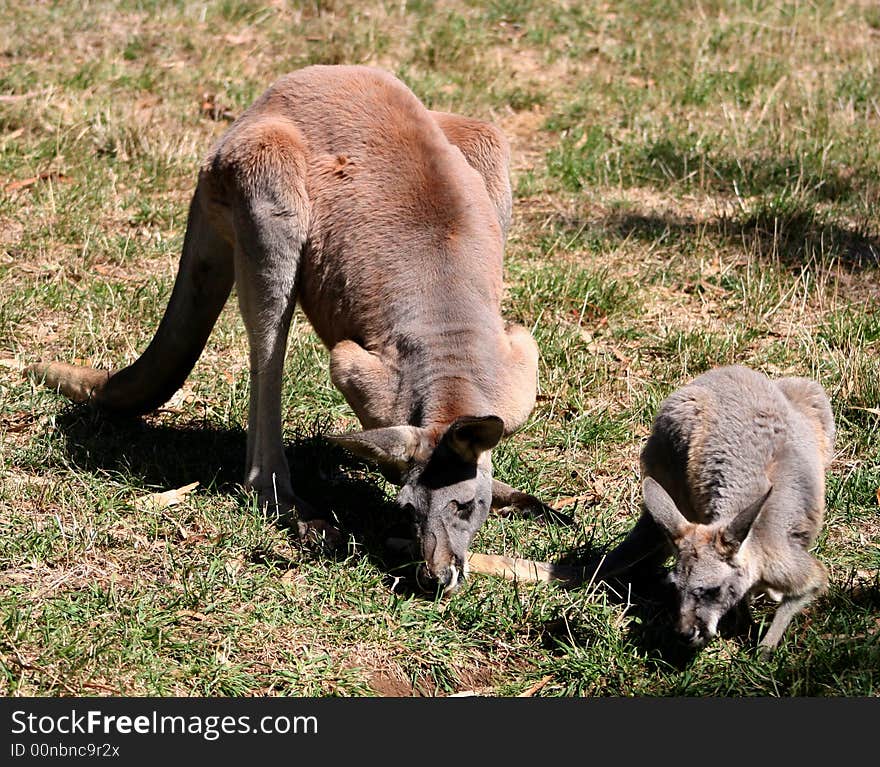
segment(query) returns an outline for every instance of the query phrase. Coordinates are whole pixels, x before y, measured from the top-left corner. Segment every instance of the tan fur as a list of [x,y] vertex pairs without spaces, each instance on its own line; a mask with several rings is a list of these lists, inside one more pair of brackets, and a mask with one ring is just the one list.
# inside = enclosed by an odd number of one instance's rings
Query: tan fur
[[[112,411],[141,414],[159,405],[181,385],[202,349],[234,282],[249,339],[251,380],[246,483],[258,491],[263,504],[284,513],[296,506],[281,438],[280,385],[288,328],[296,300],[330,352],[330,376],[367,430],[404,425],[421,431],[379,434],[380,449],[351,441],[374,458],[402,456],[389,440],[397,437],[430,453],[456,422],[488,455],[478,463],[485,468],[499,417],[506,435],[521,426],[535,405],[538,348],[526,329],[506,325],[501,316],[502,253],[510,218],[509,148],[502,132],[484,121],[427,110],[401,82],[386,72],[369,67],[315,66],[279,78],[219,139],[202,165],[191,206],[181,264],[169,306],[150,346],[133,365],[111,374],[55,364],[34,366],[30,372],[69,396]],[[488,419],[474,426],[473,417]]]

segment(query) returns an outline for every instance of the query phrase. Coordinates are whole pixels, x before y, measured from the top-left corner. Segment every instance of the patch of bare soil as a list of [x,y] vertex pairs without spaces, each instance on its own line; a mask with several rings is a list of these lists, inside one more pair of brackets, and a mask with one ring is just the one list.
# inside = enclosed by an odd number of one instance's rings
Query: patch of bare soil
[[371,689],[380,697],[412,697],[418,695],[410,682],[397,675],[383,671],[378,670],[368,674],[368,682]]

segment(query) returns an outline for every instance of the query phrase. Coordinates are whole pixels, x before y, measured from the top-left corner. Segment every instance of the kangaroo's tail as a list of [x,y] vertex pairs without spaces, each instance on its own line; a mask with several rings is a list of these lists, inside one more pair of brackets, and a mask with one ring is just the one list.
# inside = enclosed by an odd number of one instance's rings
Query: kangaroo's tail
[[180,388],[195,364],[231,291],[234,280],[234,265],[232,245],[224,239],[208,219],[200,198],[201,192],[198,188],[190,207],[182,255],[170,300],[154,338],[141,356],[129,366],[113,372],[55,362],[32,364],[25,369],[25,375],[57,390],[75,402],[91,402],[102,410],[121,415],[142,415],[162,405]]

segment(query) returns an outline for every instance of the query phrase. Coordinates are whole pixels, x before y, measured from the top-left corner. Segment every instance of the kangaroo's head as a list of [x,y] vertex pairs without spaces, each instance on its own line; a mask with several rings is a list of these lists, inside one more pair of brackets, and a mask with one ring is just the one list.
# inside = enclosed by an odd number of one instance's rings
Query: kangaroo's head
[[495,416],[459,417],[440,434],[417,426],[394,426],[329,437],[335,442],[357,455],[377,464],[389,480],[401,486],[397,502],[410,513],[423,562],[418,569],[418,580],[423,589],[434,593],[439,587],[445,595],[455,590],[466,574],[467,551],[475,535],[488,516],[492,495],[491,449],[498,443],[504,432],[503,420]]
[[689,522],[681,513],[665,490],[653,478],[647,477],[643,484],[643,499],[646,510],[668,535],[676,550],[676,563],[669,577],[677,592],[679,603],[678,630],[683,639],[695,647],[702,647],[716,635],[720,619],[745,596],[753,585],[745,566],[742,548],[772,489],[737,513],[733,519],[725,524],[697,524]]

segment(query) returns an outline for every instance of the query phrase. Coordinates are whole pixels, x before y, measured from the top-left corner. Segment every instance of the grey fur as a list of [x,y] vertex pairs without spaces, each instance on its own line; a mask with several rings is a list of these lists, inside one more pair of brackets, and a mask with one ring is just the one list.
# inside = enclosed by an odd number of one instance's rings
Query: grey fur
[[825,476],[832,457],[835,428],[828,396],[817,382],[803,378],[770,379],[763,374],[739,365],[712,369],[671,394],[660,406],[651,434],[640,456],[643,481],[643,514],[629,535],[604,561],[599,576],[624,575],[643,562],[660,563],[673,553],[677,561],[670,576],[680,599],[678,631],[695,646],[702,646],[716,634],[719,620],[729,609],[747,607],[751,597],[763,593],[782,602],[760,644],[765,656],[776,646],[792,618],[827,587],[826,568],[808,552],[823,525]]

